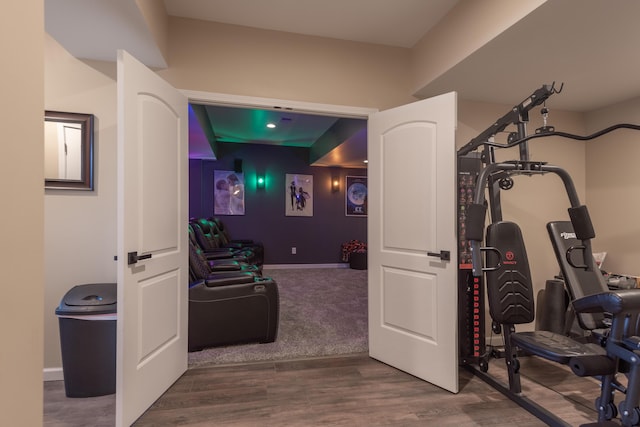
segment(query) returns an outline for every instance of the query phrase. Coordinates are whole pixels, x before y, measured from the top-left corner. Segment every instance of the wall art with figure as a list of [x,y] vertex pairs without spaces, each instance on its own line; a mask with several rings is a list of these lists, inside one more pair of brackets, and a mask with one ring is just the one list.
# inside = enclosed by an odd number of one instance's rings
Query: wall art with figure
[[244,186],[244,177],[242,173],[232,171],[214,170],[214,215],[245,215]]
[[346,192],[345,190],[346,204],[345,202],[347,216],[358,216],[367,217],[367,176],[346,176]]
[[300,216],[313,217],[313,175],[290,174],[286,174],[285,181],[286,185],[285,192],[285,216]]

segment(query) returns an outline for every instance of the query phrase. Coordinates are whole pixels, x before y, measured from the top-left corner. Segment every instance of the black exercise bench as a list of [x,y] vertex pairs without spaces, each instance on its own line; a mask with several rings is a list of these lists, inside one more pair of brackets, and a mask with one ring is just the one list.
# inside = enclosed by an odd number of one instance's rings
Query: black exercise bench
[[[603,313],[611,313],[611,327],[603,346],[591,343],[584,343],[561,334],[546,331],[516,332],[515,325],[533,322],[535,312],[532,282],[527,256],[520,228],[513,222],[501,221],[488,225],[486,240],[486,283],[490,312],[494,323],[499,324],[505,339],[505,355],[509,378],[509,391],[517,396],[522,392],[519,374],[518,349],[539,357],[570,366],[575,375],[597,377],[602,381],[601,394],[597,404],[600,424],[618,416],[618,410],[613,401],[613,390],[623,391],[627,398],[619,405],[622,424],[630,426],[640,424],[640,410],[638,406],[640,379],[640,338],[630,335],[630,319],[634,319],[640,308],[640,290],[609,291],[596,266],[589,245],[583,243],[594,236],[575,234],[569,222],[549,223],[549,233],[561,233],[560,238],[569,237],[575,239],[566,249],[564,245],[555,245],[567,288],[572,298],[573,309],[586,329],[594,329],[605,326]],[[628,386],[624,389],[614,378],[619,371],[628,375]]]

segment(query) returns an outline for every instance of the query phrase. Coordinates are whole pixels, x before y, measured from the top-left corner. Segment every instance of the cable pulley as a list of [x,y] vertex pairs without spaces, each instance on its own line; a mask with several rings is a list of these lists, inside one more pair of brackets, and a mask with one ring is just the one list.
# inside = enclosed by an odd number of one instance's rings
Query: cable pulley
[[498,182],[499,187],[503,190],[510,190],[514,185],[514,180],[510,177],[503,177],[505,178],[501,178]]

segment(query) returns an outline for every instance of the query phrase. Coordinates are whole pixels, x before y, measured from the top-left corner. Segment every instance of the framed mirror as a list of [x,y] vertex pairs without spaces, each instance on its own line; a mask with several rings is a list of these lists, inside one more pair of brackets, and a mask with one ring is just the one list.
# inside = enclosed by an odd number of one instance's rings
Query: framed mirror
[[93,190],[93,126],[94,116],[90,114],[73,113],[50,111],[45,111],[44,128],[45,161],[44,167],[45,189],[56,189]]

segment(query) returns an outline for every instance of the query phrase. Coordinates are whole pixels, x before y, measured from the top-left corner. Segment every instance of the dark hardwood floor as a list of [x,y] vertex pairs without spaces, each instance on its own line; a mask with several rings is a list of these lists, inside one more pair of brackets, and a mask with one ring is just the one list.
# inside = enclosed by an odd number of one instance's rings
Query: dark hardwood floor
[[[464,369],[460,369],[460,392],[455,395],[363,355],[346,356],[295,361],[268,362],[231,366],[215,366],[190,369],[136,422],[135,426],[383,426],[539,426],[545,424]],[[591,379],[578,378],[564,367],[534,358],[522,358],[523,393],[573,425],[595,421],[593,402],[598,392],[598,383]],[[84,399],[69,399],[65,397],[62,382],[45,383],[45,426],[113,426],[115,407],[115,396]],[[492,360],[489,373],[506,381],[502,360]]]

